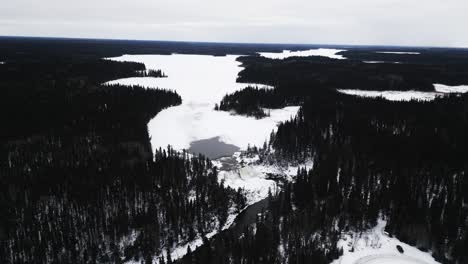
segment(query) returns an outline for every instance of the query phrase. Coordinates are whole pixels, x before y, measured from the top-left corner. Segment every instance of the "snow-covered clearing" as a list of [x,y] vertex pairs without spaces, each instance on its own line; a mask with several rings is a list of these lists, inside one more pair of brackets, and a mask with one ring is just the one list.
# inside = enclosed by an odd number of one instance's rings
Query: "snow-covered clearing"
[[262,56],[267,58],[276,59],[284,59],[290,57],[300,57],[317,56],[321,56],[330,58],[335,59],[346,59],[344,56],[336,54],[338,53],[345,50],[334,49],[320,48],[319,49],[315,49],[300,51],[295,51],[285,50],[281,53],[268,53],[266,52],[262,53],[258,53]]
[[249,144],[261,146],[280,121],[285,121],[296,115],[299,107],[287,107],[283,109],[271,109],[269,117],[258,119],[236,115],[227,112],[214,110],[215,104],[220,102],[225,95],[242,89],[250,85],[259,87],[272,88],[271,86],[259,84],[245,84],[236,82],[237,75],[242,68],[236,60],[237,56],[229,56],[219,57],[203,55],[188,55],[175,54],[171,55],[125,55],[121,57],[110,59],[118,61],[132,61],[144,63],[148,69],[160,69],[169,77],[163,78],[142,77],[122,79],[108,82],[108,84],[138,85],[150,88],[162,88],[176,91],[182,98],[183,104],[165,109],[149,122],[148,127],[153,151],[158,148],[165,148],[169,145],[178,150],[189,148],[191,142],[210,138],[219,137],[222,142],[238,146],[242,149],[246,149]]
[[[331,264],[440,264],[429,254],[400,241],[396,238],[391,237],[385,232],[386,220],[379,220],[377,226],[374,228],[362,233],[350,232],[344,234],[338,243],[338,247],[343,249],[343,255],[338,259],[333,261]],[[398,251],[397,246],[400,246],[403,250],[403,254]]]

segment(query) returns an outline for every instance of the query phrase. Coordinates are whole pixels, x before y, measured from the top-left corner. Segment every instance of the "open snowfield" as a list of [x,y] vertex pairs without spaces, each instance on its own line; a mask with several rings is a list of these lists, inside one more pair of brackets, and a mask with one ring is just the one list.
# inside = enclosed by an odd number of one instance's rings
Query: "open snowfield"
[[[400,241],[397,238],[391,237],[385,232],[386,221],[382,220],[379,220],[377,226],[374,228],[362,233],[350,232],[344,234],[338,243],[338,247],[343,247],[343,255],[338,259],[333,261],[331,264],[440,264],[428,253],[411,246]],[[400,253],[397,248],[398,245],[401,246],[404,252]]]
[[175,54],[173,55],[125,55],[121,57],[110,59],[118,61],[132,61],[144,63],[148,69],[160,69],[169,77],[165,78],[142,77],[121,79],[109,82],[107,84],[139,85],[149,88],[162,88],[176,91],[182,98],[183,103],[179,106],[171,107],[162,111],[153,119],[149,122],[148,127],[153,151],[158,148],[165,148],[169,145],[178,150],[189,148],[191,142],[210,138],[219,137],[222,142],[246,149],[248,145],[261,145],[275,128],[279,122],[285,121],[296,115],[299,107],[287,107],[283,109],[271,110],[270,116],[262,119],[257,119],[214,110],[215,104],[220,102],[224,95],[243,89],[249,85],[268,88],[273,87],[265,85],[236,83],[237,74],[242,68],[236,60],[237,56],[229,56],[219,57],[203,55],[185,55]]
[[276,59],[284,59],[290,57],[298,57],[319,56],[328,57],[334,59],[346,59],[344,56],[336,54],[338,53],[346,50],[331,49],[319,48],[320,49],[315,49],[300,51],[292,51],[286,50],[281,53],[258,53],[262,56],[267,58]]

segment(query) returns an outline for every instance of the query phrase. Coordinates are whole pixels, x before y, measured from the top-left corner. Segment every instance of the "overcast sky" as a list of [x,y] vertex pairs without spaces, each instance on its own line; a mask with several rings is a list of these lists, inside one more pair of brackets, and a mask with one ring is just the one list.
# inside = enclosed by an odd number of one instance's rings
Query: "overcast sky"
[[448,46],[468,47],[468,0],[270,0],[82,0],[4,0],[0,6],[0,35],[71,37],[198,41],[243,42],[342,44],[370,44]]

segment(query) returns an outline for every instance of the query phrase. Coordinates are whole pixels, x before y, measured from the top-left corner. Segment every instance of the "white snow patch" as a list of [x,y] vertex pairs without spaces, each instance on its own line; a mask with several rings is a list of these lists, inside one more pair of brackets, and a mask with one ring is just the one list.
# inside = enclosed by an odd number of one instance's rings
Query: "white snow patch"
[[430,101],[434,100],[437,96],[442,96],[443,94],[436,92],[430,92],[412,91],[414,90],[408,91],[373,91],[363,90],[343,89],[339,89],[338,92],[345,94],[358,96],[362,97],[379,98],[383,98],[390,101],[409,101],[413,100],[422,101]]
[[[344,234],[338,243],[338,248],[343,248],[343,256],[335,260],[330,264],[400,264],[440,264],[429,254],[398,240],[397,238],[389,237],[385,231],[386,221],[384,220],[379,220],[377,226],[374,228],[362,233],[350,232]],[[404,252],[400,253],[397,248],[397,245],[401,246]]]
[[375,53],[388,54],[402,54],[415,55],[419,55],[422,53],[418,52],[402,52],[386,51],[379,51]]
[[300,57],[317,56],[321,56],[330,58],[335,59],[346,59],[344,56],[336,54],[338,53],[345,50],[334,49],[318,48],[320,49],[315,49],[300,51],[295,51],[285,50],[281,53],[270,53],[266,52],[258,53],[262,56],[267,58],[276,59],[284,59],[290,57]]
[[237,56],[230,56],[220,57],[201,55],[187,55],[175,54],[173,55],[125,55],[121,57],[109,59],[119,61],[132,61],[144,63],[147,68],[160,69],[169,76],[165,78],[153,78],[149,77],[129,78],[112,81],[106,84],[138,85],[150,88],[162,88],[176,91],[183,99],[182,105],[168,108],[162,111],[148,123],[148,127],[153,151],[159,148],[165,148],[170,145],[177,150],[188,149],[191,142],[210,138],[219,137],[222,142],[235,145],[242,149],[246,149],[249,143],[255,145],[261,145],[280,122],[288,120],[297,114],[299,107],[287,107],[283,109],[271,109],[269,117],[261,119],[236,115],[227,112],[214,110],[215,104],[220,102],[225,95],[242,89],[250,85],[270,89],[274,87],[260,84],[254,84],[236,83],[237,74],[242,68],[236,60]]
[[468,91],[468,85],[450,86],[449,86],[442,84],[434,84],[434,85],[436,92],[443,93],[467,93]]

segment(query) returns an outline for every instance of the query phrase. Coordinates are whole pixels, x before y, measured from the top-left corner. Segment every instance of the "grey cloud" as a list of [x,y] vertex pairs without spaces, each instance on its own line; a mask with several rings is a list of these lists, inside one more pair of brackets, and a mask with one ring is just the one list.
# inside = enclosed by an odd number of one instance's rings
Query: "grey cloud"
[[463,27],[468,24],[468,17],[464,13],[468,8],[468,1],[456,0],[428,0],[424,1],[406,0],[331,0],[323,1],[301,0],[245,0],[231,1],[209,0],[198,1],[192,0],[82,0],[78,1],[60,0],[16,0],[3,3],[0,12],[0,35],[21,35],[108,38],[210,41],[305,43],[370,44],[443,46],[468,46],[468,34]]

